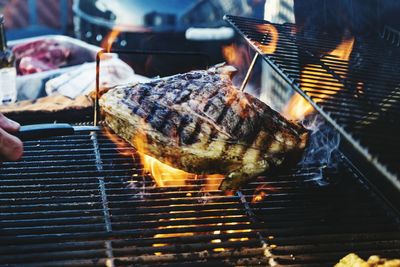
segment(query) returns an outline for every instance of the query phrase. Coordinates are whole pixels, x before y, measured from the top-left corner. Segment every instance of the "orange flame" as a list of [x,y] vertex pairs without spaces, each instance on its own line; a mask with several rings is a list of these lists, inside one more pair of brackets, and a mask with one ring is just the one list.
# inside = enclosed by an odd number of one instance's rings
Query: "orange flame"
[[263,54],[271,54],[275,53],[277,46],[279,38],[279,34],[277,29],[276,28],[276,27],[271,24],[260,24],[262,25],[257,25],[257,30],[263,34],[267,34],[268,35],[270,39],[269,43],[265,44],[260,44],[259,47]]
[[[159,187],[177,187],[189,185],[190,180],[191,181],[202,179],[202,190],[207,191],[217,191],[221,182],[225,176],[220,174],[196,175],[198,174],[189,173],[182,170],[171,167],[170,164],[162,162],[153,157],[146,155],[148,154],[146,133],[142,131],[137,132],[132,141],[132,143],[135,148],[130,147],[127,143],[105,127],[104,134],[117,146],[117,150],[120,155],[126,157],[132,157],[135,149],[140,158],[143,168],[143,174],[150,174]],[[146,126],[144,122],[141,122],[140,129],[145,129]]]
[[162,187],[178,187],[187,185],[189,181],[192,181],[200,178],[204,178],[203,190],[212,191],[217,191],[219,186],[225,175],[216,174],[208,175],[201,175],[201,176],[191,173],[186,172],[177,168],[171,167],[172,164],[168,162],[164,163],[155,158],[148,155],[147,146],[148,141],[144,129],[146,129],[146,123],[141,120],[139,129],[143,129],[137,133],[133,138],[132,143],[139,155],[143,168],[144,173],[150,173],[152,177],[156,182],[157,186]]
[[112,29],[107,35],[104,39],[101,44],[101,47],[107,51],[108,52],[110,52],[113,44],[119,35],[121,31],[117,29]]
[[277,190],[271,186],[270,185],[262,184],[256,188],[251,202],[254,203],[260,202],[265,199],[265,197],[269,194],[266,192],[276,192]]
[[262,191],[257,194],[253,196],[252,203],[254,203],[262,201],[265,197],[267,195],[266,192]]
[[312,105],[305,99],[300,95],[296,93],[296,94],[292,96],[288,103],[286,105],[283,111],[284,116],[288,119],[293,120],[301,120],[307,115],[311,113],[314,109]]
[[246,46],[240,45],[233,43],[229,45],[227,45],[222,47],[222,54],[226,62],[231,65],[238,67],[245,66],[249,64],[250,60],[250,52],[247,48]]
[[[317,103],[322,101],[331,95],[335,94],[340,90],[344,88],[344,85],[337,80],[334,76],[325,69],[316,64],[307,64],[301,72],[301,78],[300,87],[304,90],[311,96],[318,96],[318,98],[312,99]],[[311,113],[314,109],[311,104],[300,95],[295,93],[283,110],[283,115],[287,118],[293,120],[302,120],[307,114]],[[344,38],[340,44],[325,57],[322,60],[328,67],[330,64],[328,59],[333,57],[337,60],[345,61],[343,65],[345,74],[339,75],[343,78],[345,78],[348,68],[348,63],[354,44],[354,37],[350,38]]]
[[103,134],[104,132],[105,136],[115,144],[116,144],[118,153],[122,156],[127,157],[132,157],[133,152],[131,148],[125,145],[124,140],[123,140],[113,133],[108,128],[104,127]]
[[[171,186],[178,187],[187,185],[189,180],[195,180],[201,178],[198,175],[191,173],[186,172],[182,170],[174,168],[170,166],[172,164],[167,164],[160,161],[153,157],[146,155],[147,151],[146,148],[147,142],[145,134],[139,134],[134,137],[133,143],[138,153],[139,153],[144,170],[145,173],[150,173],[156,183],[158,187],[167,187]],[[203,189],[209,191],[216,191],[224,177],[224,175],[214,174],[204,176],[205,180],[205,184],[203,185]]]
[[[165,226],[161,226],[157,229],[171,229],[175,228],[176,229],[189,227],[204,226],[229,226],[238,225],[238,222],[228,222],[224,223],[217,223],[198,225],[187,225]],[[199,233],[191,232],[183,232],[181,233],[172,233],[158,234],[154,235],[154,238],[158,239],[178,237],[182,237],[193,236]],[[213,231],[213,235],[219,235],[223,233],[231,234],[238,233],[248,233],[252,232],[252,229],[238,229],[236,230],[217,230]],[[228,241],[231,242],[242,242],[250,240],[248,237],[239,237],[237,238],[229,238]],[[156,247],[163,247],[172,245],[167,243],[155,243],[151,246]],[[218,247],[213,249],[214,252],[222,252],[227,250],[228,248]],[[209,243],[217,244],[222,243],[222,239],[212,239]],[[224,219],[222,218],[233,217],[231,216],[212,216],[208,217],[201,217],[204,218],[219,218]],[[249,225],[251,222],[242,222],[239,224],[245,225]],[[185,220],[190,219],[196,220],[196,217],[192,218],[181,218],[181,220]],[[175,219],[168,219],[165,221],[175,221]],[[161,255],[161,252],[156,252],[155,255]]]
[[157,186],[161,187],[176,186],[182,186],[186,185],[186,181],[191,178],[191,174],[181,170],[172,167],[168,165],[163,163],[156,159],[150,156],[143,154],[141,154],[142,163],[146,172],[150,173],[156,182]]
[[[249,49],[247,45],[241,45],[233,43],[222,47],[222,54],[226,62],[231,65],[238,67],[245,66],[249,66],[251,59],[251,54]],[[268,24],[258,26],[258,30],[263,34],[269,35],[269,42],[265,44],[261,44],[259,47],[262,52],[266,54],[273,54],[276,50],[278,42],[279,36],[278,31],[275,26]]]
[[[147,155],[148,154],[147,147],[147,137],[145,131],[139,131],[134,137],[132,143],[136,149],[140,156],[141,162],[143,164],[144,172],[146,173],[150,173],[158,186],[160,187],[173,186],[184,186],[190,174],[181,170],[172,167],[159,161],[157,159]],[[141,121],[140,128],[143,129],[146,127],[145,122]]]
[[237,56],[238,46],[235,44],[230,44],[232,45],[223,46],[222,48],[222,52],[223,56],[227,62],[228,64],[232,64],[233,65],[237,62],[240,57]]
[[[199,176],[176,169],[166,164],[162,163],[156,159],[145,154],[148,152],[146,147],[147,143],[146,133],[143,131],[139,131],[132,142],[141,158],[145,170],[151,173],[158,186],[162,187],[173,186],[182,186],[186,185],[188,180],[200,178]],[[169,211],[170,214],[179,213],[177,214],[188,213],[185,217],[178,216],[174,218],[159,219],[160,222],[187,221],[193,221],[193,223],[188,224],[159,226],[158,229],[163,230],[187,228],[191,228],[196,229],[197,226],[232,226],[240,224],[249,226],[250,222],[231,222],[221,223],[199,224],[195,224],[196,220],[196,210],[187,210]],[[154,247],[163,247],[172,245],[162,241],[164,238],[185,237],[193,236],[199,233],[194,230],[190,231],[154,234],[153,238],[160,240],[151,245]],[[105,135],[116,144],[119,152],[124,156],[132,156],[133,151],[125,142],[110,131],[105,130]],[[206,191],[216,191],[224,177],[223,175],[215,174],[205,176],[205,182],[202,189]],[[217,230],[213,231],[213,235],[219,235],[223,233],[229,234],[242,233],[247,233],[252,232],[252,229],[246,229],[222,230]],[[200,218],[205,219],[213,219],[217,218],[221,219],[228,218],[232,219],[237,218],[242,218],[246,215],[213,215]],[[247,237],[233,237],[228,239],[228,242],[244,242],[250,239]],[[222,252],[230,249],[229,248],[217,247],[212,249],[215,252]],[[222,243],[222,240],[217,237],[208,242],[215,244]],[[140,122],[141,129],[145,129],[144,122]],[[164,252],[154,252],[154,255],[162,255]],[[180,206],[186,204],[172,204],[171,206]],[[192,193],[187,193],[186,197],[192,197]],[[212,207],[209,211],[213,211]]]

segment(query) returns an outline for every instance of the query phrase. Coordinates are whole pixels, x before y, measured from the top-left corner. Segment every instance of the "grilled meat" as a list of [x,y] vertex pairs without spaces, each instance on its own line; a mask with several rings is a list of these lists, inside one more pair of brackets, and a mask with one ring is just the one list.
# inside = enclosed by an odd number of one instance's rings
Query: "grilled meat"
[[210,69],[190,72],[131,86],[119,86],[104,94],[100,100],[100,105],[105,114],[105,122],[119,135],[138,148],[138,139],[145,139],[145,147],[141,149],[144,153],[154,157],[164,163],[191,173],[218,173],[227,174],[219,189],[235,189],[248,180],[287,161],[295,162],[305,147],[308,139],[308,131],[298,124],[288,121],[261,101],[254,97],[235,88],[229,78],[235,70],[232,66],[218,65]]

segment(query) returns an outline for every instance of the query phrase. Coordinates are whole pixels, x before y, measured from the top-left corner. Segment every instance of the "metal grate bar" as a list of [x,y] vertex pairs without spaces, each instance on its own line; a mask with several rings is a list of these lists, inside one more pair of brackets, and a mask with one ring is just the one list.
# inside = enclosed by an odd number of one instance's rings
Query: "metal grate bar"
[[[104,179],[104,176],[102,175],[103,169],[103,163],[101,157],[98,140],[97,139],[97,133],[94,131],[90,133],[93,144],[95,156],[95,161],[96,167],[100,174],[98,177],[99,187],[101,198],[102,208],[104,216],[105,230],[108,232],[112,232],[112,229],[109,208]],[[108,266],[113,267],[115,266],[113,259],[114,257],[112,245],[110,241],[107,240],[104,242],[106,250],[106,254],[108,258]]]

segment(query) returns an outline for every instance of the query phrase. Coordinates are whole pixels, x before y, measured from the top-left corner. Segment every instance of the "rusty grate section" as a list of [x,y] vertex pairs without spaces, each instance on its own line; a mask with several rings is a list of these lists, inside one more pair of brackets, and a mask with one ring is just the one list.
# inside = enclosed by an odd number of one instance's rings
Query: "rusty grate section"
[[400,190],[399,169],[400,155],[398,151],[397,133],[400,125],[399,117],[400,109],[400,50],[397,44],[396,35],[386,30],[382,36],[353,36],[349,34],[338,37],[337,34],[319,32],[305,27],[298,27],[292,24],[275,24],[267,21],[231,16],[225,16],[225,20],[235,27],[255,51],[279,73],[304,99],[330,122],[361,155],[394,185]]
[[179,266],[213,266],[262,265],[275,264],[293,266],[311,266],[332,264],[351,251],[363,256],[377,254],[388,257],[398,256],[400,252],[399,224],[394,214],[339,157],[342,165],[338,171],[324,170],[323,179],[318,178],[319,168],[310,166],[288,171],[275,178],[261,177],[236,194],[230,196],[205,188],[206,181],[200,177],[180,186],[156,187],[152,178],[141,173],[141,167],[134,150],[120,139],[117,145],[100,132],[83,132],[72,136],[25,142],[26,152],[21,162],[3,162],[0,169],[0,265],[37,266],[148,266],[152,265]]

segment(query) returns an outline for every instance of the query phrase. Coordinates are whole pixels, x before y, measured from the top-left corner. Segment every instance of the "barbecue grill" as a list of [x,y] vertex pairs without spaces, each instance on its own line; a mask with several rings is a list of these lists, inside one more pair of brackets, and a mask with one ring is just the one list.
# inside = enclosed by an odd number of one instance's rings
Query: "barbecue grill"
[[[348,65],[333,56],[316,54],[314,49],[334,46],[327,36],[315,43],[303,36],[290,24],[273,24],[266,21],[230,16],[226,18],[257,52],[257,57],[265,60],[326,119],[327,123],[344,136],[345,144],[333,152],[334,167],[317,164],[303,164],[275,175],[261,176],[229,196],[209,185],[220,183],[221,179],[197,175],[189,180],[181,181],[175,177],[164,177],[169,186],[158,187],[152,177],[144,172],[138,153],[126,142],[111,133],[94,129],[76,132],[72,135],[25,141],[25,154],[20,162],[3,162],[0,168],[0,265],[47,266],[211,266],[331,266],[352,251],[364,258],[375,254],[392,259],[400,255],[400,215],[396,200],[399,196],[397,155],[393,152],[397,145],[395,138],[398,107],[398,77],[391,75],[398,70],[398,34],[388,27],[377,38],[367,40],[362,49],[367,49],[369,56],[361,59],[374,64],[374,55],[381,55],[387,62],[376,72],[358,68],[359,60]],[[301,66],[313,65],[309,84],[321,84],[321,77],[330,84],[322,90],[301,82]],[[279,37],[275,51],[265,49],[271,42],[271,26],[278,30]],[[357,93],[358,82],[363,75],[369,76],[364,81],[363,93]]]
[[[26,151],[22,162],[4,162],[1,171],[1,245],[0,260],[1,264],[35,266],[107,266],[144,265],[196,266],[206,263],[212,266],[253,265],[275,264],[293,266],[304,266],[331,265],[347,253],[355,252],[364,257],[373,254],[396,258],[400,252],[399,216],[350,165],[343,155],[336,155],[340,167],[336,170],[324,170],[324,176],[329,182],[322,186],[314,180],[320,166],[310,166],[287,171],[276,177],[261,177],[233,195],[228,197],[218,191],[206,190],[204,185],[208,182],[200,176],[184,186],[156,187],[151,177],[142,174],[140,164],[134,150],[121,139],[113,143],[100,131],[78,133],[72,136],[54,137],[43,140],[25,142]],[[257,203],[252,199],[261,191],[265,193],[265,198]]]
[[[115,0],[111,2],[98,0],[90,1],[75,0],[73,5],[74,17],[74,29],[76,37],[86,42],[100,46],[110,31],[117,29],[120,33],[113,47],[123,49],[138,49],[194,51],[207,53],[215,64],[222,61],[222,46],[232,43],[236,38],[231,28],[227,28],[222,18],[224,13],[235,14],[246,14],[250,16],[253,10],[247,0],[214,0],[210,1],[186,0],[164,2],[140,0],[132,1],[123,1]],[[157,57],[157,62],[153,62],[151,58],[139,54],[134,57],[128,57],[124,58],[134,67],[136,73],[154,76],[158,75],[167,76],[181,71],[179,65],[190,64],[186,58],[180,58],[180,62],[171,61],[167,58]],[[214,32],[213,36],[201,33],[208,30]]]

